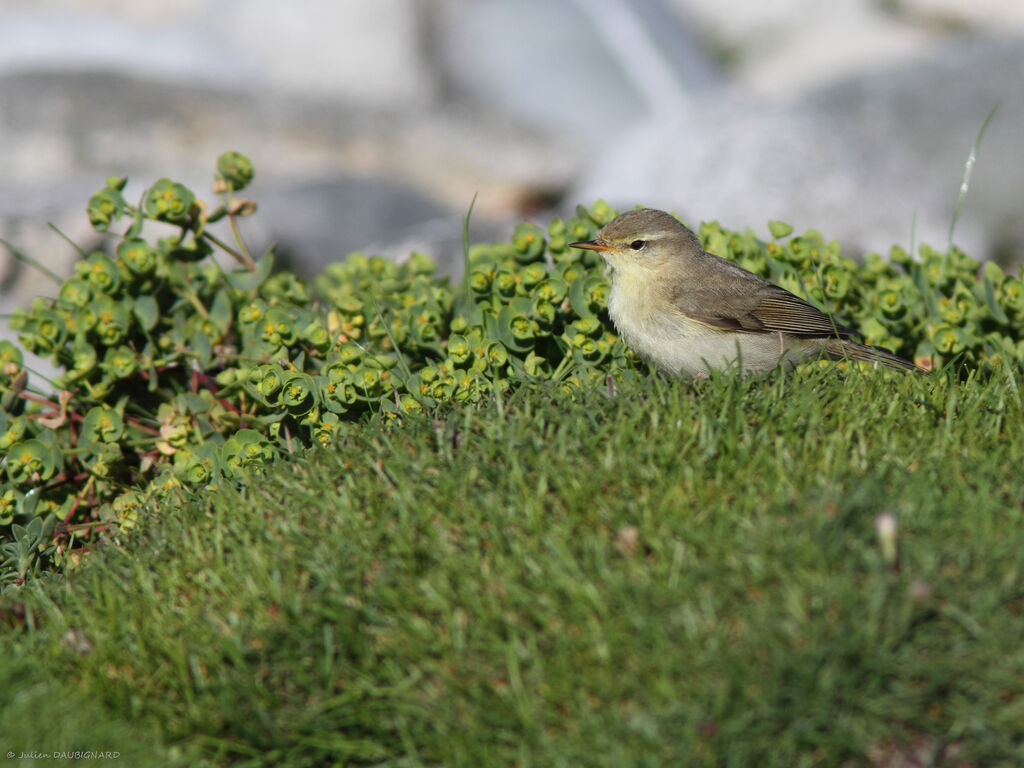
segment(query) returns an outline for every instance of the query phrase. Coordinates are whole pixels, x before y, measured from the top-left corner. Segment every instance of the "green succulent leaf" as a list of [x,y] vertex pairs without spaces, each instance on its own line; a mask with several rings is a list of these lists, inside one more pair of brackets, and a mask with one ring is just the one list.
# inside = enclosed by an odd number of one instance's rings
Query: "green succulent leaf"
[[0,451],[9,452],[12,445],[18,442],[25,434],[27,430],[28,422],[24,417],[8,417],[7,412],[0,411]]
[[89,450],[82,455],[82,462],[93,477],[103,480],[111,479],[115,474],[118,466],[123,462],[124,455],[119,443],[95,443],[87,446]]
[[189,351],[198,366],[203,369],[210,368],[213,356],[212,343],[209,335],[201,330],[199,330],[191,336],[190,340]]
[[154,184],[146,195],[144,205],[147,214],[154,219],[171,223],[182,223],[186,221],[195,202],[195,196],[188,188],[167,178],[163,178]]
[[966,336],[961,329],[947,323],[941,323],[930,328],[929,339],[935,350],[944,355],[955,354],[964,350],[967,342]]
[[225,277],[230,286],[237,291],[244,292],[254,291],[262,285],[270,275],[273,264],[273,249],[267,251],[264,255],[255,261],[254,269],[250,270],[245,269],[237,270],[227,273]]
[[71,346],[71,366],[64,377],[66,381],[65,386],[92,373],[97,366],[99,360],[96,346],[87,341],[84,334],[76,337]]
[[6,469],[8,477],[12,482],[21,485],[32,483],[46,482],[54,473],[56,467],[51,450],[42,440],[33,438],[16,443],[9,448],[6,461]]
[[131,323],[130,303],[123,300],[118,301],[107,295],[102,295],[92,301],[86,309],[92,312],[96,319],[93,331],[104,346],[114,346],[121,343],[128,333]]
[[1002,295],[1003,303],[1006,307],[1017,313],[1024,312],[1024,282],[1018,279],[1011,277],[1006,277],[1002,284],[1000,291]]
[[93,195],[88,202],[87,209],[87,215],[91,225],[98,231],[104,232],[123,215],[126,205],[120,190],[107,187]]
[[589,276],[582,276],[571,283],[569,292],[569,296],[572,308],[579,317],[591,317],[606,307],[609,287],[606,278],[602,275],[591,275]]
[[24,494],[15,488],[8,485],[4,485],[0,487],[0,526],[6,526],[11,524],[15,517],[23,514],[22,509],[24,502]]
[[160,312],[158,304],[155,297],[150,294],[142,294],[137,296],[134,300],[132,308],[132,313],[138,322],[141,329],[146,332],[152,331],[157,324],[160,318]]
[[285,373],[278,395],[278,402],[291,413],[297,415],[305,415],[317,405],[319,390],[314,381],[313,377],[308,374],[293,371]]
[[247,473],[265,466],[278,453],[268,438],[263,433],[247,427],[239,430],[226,440],[220,450],[219,464],[224,473],[230,477],[243,478]]
[[93,296],[93,290],[88,281],[79,277],[72,277],[64,281],[58,293],[58,300],[61,306],[70,309],[83,307],[87,305]]
[[472,356],[472,350],[468,341],[464,336],[458,335],[454,335],[449,338],[447,348],[447,352],[450,358],[458,365],[464,364]]
[[81,433],[81,439],[88,443],[112,443],[120,440],[124,433],[124,422],[117,410],[106,406],[95,406],[88,411],[82,424]]
[[174,454],[174,473],[183,483],[194,488],[203,488],[215,486],[221,481],[220,458],[220,451],[218,446],[209,442],[198,445],[189,445]]
[[521,264],[528,264],[543,258],[546,242],[543,231],[535,225],[528,223],[523,223],[516,227],[513,236],[513,246],[515,250],[515,261]]
[[879,295],[878,301],[881,311],[889,318],[895,320],[901,319],[906,315],[908,308],[904,294],[899,289],[888,289]]
[[112,379],[125,379],[129,377],[135,372],[137,365],[136,354],[128,347],[123,345],[115,348],[108,348],[101,366],[104,372]]
[[830,264],[823,267],[821,274],[821,283],[823,287],[824,295],[831,300],[837,301],[846,297],[850,290],[851,278],[849,270],[834,264]]
[[123,240],[117,247],[117,256],[132,274],[141,277],[147,276],[155,270],[158,262],[158,252],[149,245],[145,240],[135,237]]
[[506,348],[518,352],[529,352],[533,347],[533,341],[539,328],[538,324],[532,318],[533,310],[532,303],[524,297],[517,297],[501,308],[497,318],[498,338]]
[[22,369],[24,361],[24,357],[22,351],[11,341],[5,339],[0,341],[0,377],[11,377]]
[[217,170],[220,176],[237,191],[245,188],[254,179],[254,167],[252,162],[247,156],[236,151],[226,151],[217,158]]
[[982,273],[982,283],[986,305],[993,318],[998,322],[1004,324],[1009,322],[1007,315],[996,299],[996,291],[1002,284],[1005,277],[1000,267],[995,262],[987,262]]

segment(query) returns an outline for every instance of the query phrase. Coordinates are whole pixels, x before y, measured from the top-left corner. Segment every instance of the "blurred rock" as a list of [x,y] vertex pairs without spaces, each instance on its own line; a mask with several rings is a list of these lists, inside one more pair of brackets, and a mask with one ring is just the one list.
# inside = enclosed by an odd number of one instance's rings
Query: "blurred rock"
[[[252,220],[264,232],[263,240],[270,238],[276,243],[277,265],[291,269],[308,278],[320,273],[326,265],[342,260],[350,252],[370,248],[371,252],[378,250],[369,242],[375,237],[390,242],[408,238],[414,232],[423,230],[431,223],[445,220],[448,211],[399,182],[380,178],[341,178],[319,180],[302,180],[292,184],[278,182],[260,197],[260,215]],[[331,222],[331,227],[324,227],[322,222]]]
[[1017,162],[1021,149],[1020,125],[1024,122],[1024,42],[983,39],[954,41],[918,61],[807,92],[796,104],[774,106],[735,92],[727,98],[705,98],[676,121],[643,123],[597,161],[573,193],[584,201],[600,195],[621,206],[640,202],[675,209],[692,221],[717,219],[727,226],[765,232],[768,219],[782,219],[801,229],[815,228],[857,251],[886,249],[895,242],[908,247],[912,238],[944,248],[968,153],[989,111],[999,102],[1000,108],[981,144],[968,195],[957,226],[955,241],[976,256],[1006,255],[1024,241],[1024,220],[1020,219],[1018,201],[1024,197],[1024,168]]
[[779,0],[769,3],[752,3],[748,0],[674,0],[673,4],[720,54],[729,71],[731,82],[748,93],[771,98],[773,102],[792,99],[805,90],[867,71],[880,69],[921,54],[938,39],[934,29],[906,22],[876,3],[859,0],[833,0],[825,4],[814,0]]
[[[476,221],[498,220],[561,195],[584,163],[586,152],[509,113],[440,93],[444,78],[431,29],[441,0],[380,0],[371,6],[357,0],[303,0],[286,6],[266,0],[173,0],[160,4],[110,0],[100,5],[82,0],[48,0],[30,5],[0,0],[0,201],[0,235],[24,247],[60,274],[67,274],[76,253],[48,230],[46,220],[55,218],[81,234],[86,200],[109,173],[130,176],[129,198],[164,174],[184,183],[209,200],[214,158],[228,147],[250,154],[258,171],[251,195],[261,202],[261,213],[251,223],[265,241],[280,241],[299,269],[307,274],[352,250],[417,239],[409,233],[422,224],[448,217],[460,237],[462,215],[477,192]],[[32,296],[31,278],[0,251],[0,273],[19,295]],[[83,235],[93,243],[99,239],[86,228]]]
[[[130,176],[129,196],[166,174],[209,197],[212,164],[228,147],[251,154],[258,172],[251,194],[262,206],[250,225],[256,242],[278,241],[300,271],[313,272],[352,249],[387,252],[419,242],[445,265],[460,263],[462,215],[477,192],[474,227],[493,232],[532,211],[606,198],[625,206],[641,202],[676,208],[692,218],[716,218],[733,227],[763,227],[767,218],[786,218],[869,249],[907,241],[916,209],[918,239],[943,240],[968,150],[991,105],[1004,102],[983,143],[957,240],[993,252],[1021,239],[1009,201],[1021,193],[1015,162],[1021,52],[1012,42],[974,44],[949,30],[989,30],[1021,23],[1012,0],[986,0],[980,4],[791,0],[769,4],[735,0],[382,0],[300,0],[286,6],[267,0],[169,0],[162,2],[63,0],[0,0],[0,234],[63,274],[76,253],[44,225],[51,218],[73,237],[100,242],[84,225],[84,200],[111,172]],[[40,289],[1,253],[0,274],[25,297]]]
[[405,108],[434,102],[437,86],[434,70],[422,65],[425,55],[421,16],[429,9],[413,0],[298,0],[287,4],[269,0],[173,0],[156,3],[133,0],[38,0],[29,5],[19,0],[0,0],[0,71],[36,69],[107,70],[153,80],[225,85],[240,89],[248,84],[260,89],[343,100],[363,108]]
[[709,49],[717,51],[729,74],[729,81],[747,92],[771,98],[773,102],[798,98],[803,91],[829,83],[884,70],[941,49],[958,35],[1004,36],[1024,33],[1024,6],[1017,0],[886,0],[882,3],[865,0],[777,0],[767,3],[750,0],[667,0],[699,33],[699,37]]
[[688,27],[659,0],[484,0],[480,2],[447,2],[447,15],[435,32],[444,80],[467,102],[485,105],[510,117],[514,116],[590,149],[598,148],[643,117],[659,110],[654,96],[672,102],[686,97],[687,92],[717,83],[720,79]]
[[[109,174],[127,175],[132,181],[125,193],[132,199],[161,175],[171,175],[209,200],[215,158],[227,147],[249,153],[257,167],[256,182],[248,193],[262,204],[255,226],[270,227],[265,239],[287,241],[295,259],[306,260],[305,272],[397,233],[403,237],[412,227],[444,215],[460,217],[476,192],[481,193],[476,215],[483,219],[532,206],[532,201],[560,195],[582,163],[582,156],[505,116],[480,114],[465,106],[446,112],[412,110],[400,113],[351,110],[346,104],[277,93],[254,93],[207,85],[158,82],[102,72],[36,72],[0,76],[0,140],[8,150],[0,156],[0,223],[7,222],[0,235],[16,241],[15,233],[33,229],[46,235],[45,218],[78,216],[83,224],[85,202]],[[47,254],[54,271],[66,272],[75,252],[67,251],[65,260]],[[345,210],[362,211],[347,217]]]
[[351,105],[402,110],[435,103],[438,84],[435,70],[423,64],[428,55],[421,16],[430,12],[429,4],[408,0],[304,0],[283,3],[277,0],[220,0],[205,5],[203,17],[210,19],[234,57],[248,69],[259,73],[262,84],[273,89],[343,101]]

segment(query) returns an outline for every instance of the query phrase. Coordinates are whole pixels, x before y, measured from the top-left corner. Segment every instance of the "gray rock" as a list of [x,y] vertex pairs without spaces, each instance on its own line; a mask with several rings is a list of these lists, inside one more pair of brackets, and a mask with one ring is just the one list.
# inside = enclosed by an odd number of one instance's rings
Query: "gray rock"
[[412,234],[443,220],[449,212],[401,182],[380,178],[335,177],[319,180],[302,180],[291,184],[278,182],[260,196],[259,226],[267,232],[262,238],[265,245],[268,234],[276,244],[277,264],[309,277],[315,276],[327,265],[341,260],[349,253],[357,250],[380,251],[382,243],[392,243],[409,238]]
[[690,220],[717,219],[727,226],[765,231],[768,219],[782,219],[801,229],[814,227],[857,251],[886,250],[895,242],[908,247],[912,238],[944,248],[968,153],[986,116],[996,103],[1002,104],[981,145],[967,198],[956,230],[955,242],[978,256],[1002,254],[1024,240],[1024,222],[1019,215],[1019,200],[1024,199],[1024,168],[1018,162],[1024,116],[1024,42],[983,40],[945,46],[937,54],[912,64],[822,88],[791,106],[769,106],[739,94],[703,100],[675,121],[643,123],[601,158],[573,191],[583,201],[600,195],[623,207],[641,203],[676,209]]
[[685,98],[686,93],[719,80],[694,36],[660,0],[481,0],[471,3],[449,3],[446,16],[436,31],[440,64],[446,83],[465,99],[521,119],[591,148],[600,146],[634,124],[639,117],[659,111],[649,98],[653,89],[667,98]]
[[[257,167],[256,182],[248,192],[262,204],[250,227],[267,242],[276,240],[287,247],[302,272],[309,273],[352,250],[403,240],[417,226],[442,216],[460,217],[477,189],[481,194],[476,217],[484,220],[536,196],[565,188],[582,157],[503,116],[480,113],[465,106],[439,113],[412,110],[403,114],[350,110],[343,104],[278,93],[262,93],[144,80],[103,72],[27,72],[0,77],[0,142],[10,150],[0,155],[0,238],[45,243],[47,217],[85,224],[84,210],[87,199],[111,173],[131,177],[126,196],[136,200],[146,186],[165,174],[185,183],[210,202],[214,161],[220,152],[231,147],[249,153]],[[54,261],[51,268],[63,273],[70,269],[70,261]],[[6,257],[0,253],[0,275],[5,269]]]

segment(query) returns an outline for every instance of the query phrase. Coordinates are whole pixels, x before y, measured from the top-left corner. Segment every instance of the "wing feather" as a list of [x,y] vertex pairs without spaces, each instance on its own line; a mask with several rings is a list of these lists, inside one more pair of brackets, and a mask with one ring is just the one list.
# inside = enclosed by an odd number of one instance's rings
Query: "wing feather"
[[830,317],[799,297],[728,261],[704,252],[699,257],[702,262],[696,272],[703,278],[699,284],[690,283],[677,289],[672,297],[673,305],[685,315],[714,328],[739,332],[779,332],[803,336],[837,336],[847,338],[859,335],[856,331],[834,322]]

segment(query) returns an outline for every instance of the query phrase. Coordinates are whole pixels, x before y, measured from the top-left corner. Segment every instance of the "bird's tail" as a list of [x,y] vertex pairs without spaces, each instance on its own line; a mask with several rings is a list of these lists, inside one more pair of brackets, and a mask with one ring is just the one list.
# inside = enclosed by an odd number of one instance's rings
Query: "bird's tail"
[[920,368],[914,364],[895,355],[884,348],[866,345],[847,339],[832,338],[828,340],[825,346],[825,352],[831,357],[838,360],[849,359],[884,365],[886,367],[924,372],[924,369]]

